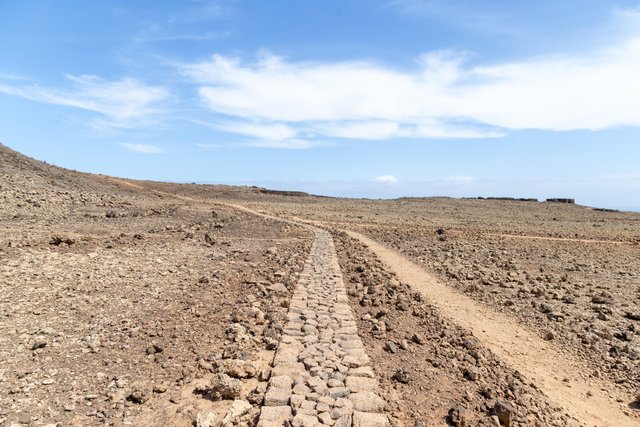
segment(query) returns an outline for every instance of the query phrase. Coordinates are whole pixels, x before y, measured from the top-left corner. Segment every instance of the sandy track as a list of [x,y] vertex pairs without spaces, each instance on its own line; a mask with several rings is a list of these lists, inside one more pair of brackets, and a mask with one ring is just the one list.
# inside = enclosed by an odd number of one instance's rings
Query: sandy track
[[628,244],[633,244],[630,242],[615,240],[605,240],[585,239],[571,238],[549,237],[544,236],[524,235],[509,234],[491,233],[486,233],[487,236],[520,239],[543,240],[549,241],[570,242],[582,243],[609,244],[617,245]]
[[482,306],[468,297],[457,292],[438,282],[434,277],[400,254],[359,233],[347,231],[349,235],[365,244],[403,281],[407,282],[441,310],[443,315],[463,327],[473,332],[491,350],[505,361],[528,377],[547,395],[552,402],[566,409],[571,416],[588,425],[619,427],[638,425],[638,420],[627,416],[616,399],[626,402],[633,401],[632,396],[620,396],[616,394],[614,386],[604,381],[584,378],[585,368],[577,361],[537,336],[514,323],[513,319]]

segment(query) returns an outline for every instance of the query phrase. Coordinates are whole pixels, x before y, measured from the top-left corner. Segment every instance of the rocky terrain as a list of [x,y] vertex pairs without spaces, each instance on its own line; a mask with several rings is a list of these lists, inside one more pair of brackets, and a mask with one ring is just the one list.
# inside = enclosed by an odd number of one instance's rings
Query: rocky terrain
[[214,204],[196,204],[131,189],[122,191],[107,182],[70,172],[51,175],[48,167],[5,151],[1,165],[2,222],[0,256],[0,425],[20,424],[101,425],[191,425],[197,417],[223,420],[234,400],[209,399],[219,384],[209,384],[218,375],[226,375],[233,386],[229,396],[243,402],[233,417],[251,424],[257,418],[264,388],[259,384],[278,344],[287,305],[311,244],[311,235],[306,229],[257,217]]
[[283,216],[297,216],[322,221],[342,229],[355,229],[402,253],[439,277],[441,281],[496,310],[507,313],[545,339],[555,342],[591,362],[593,377],[606,377],[630,394],[637,393],[640,373],[640,214],[598,211],[579,206],[546,203],[436,199],[428,200],[376,202],[372,201],[338,201],[331,203],[324,209],[307,209],[311,204],[276,203],[268,207]]
[[591,243],[510,238],[465,234],[429,231],[405,230],[399,238],[395,232],[371,230],[371,235],[402,252],[437,274],[445,281],[461,291],[497,310],[508,313],[547,340],[553,340],[591,361],[591,375],[597,377],[605,376],[631,393],[636,392],[640,381],[640,270],[637,265],[640,246],[624,243]]
[[[405,199],[390,201],[342,200],[250,187],[189,185],[129,180],[75,172],[37,162],[0,145],[0,425],[51,425],[342,426],[546,426],[617,425],[611,422],[587,420],[561,404],[539,383],[521,372],[527,368],[501,359],[492,343],[444,315],[439,303],[400,278],[372,250],[340,230],[355,230],[413,261],[445,286],[490,311],[501,314],[586,368],[580,378],[567,378],[566,387],[596,378],[611,395],[608,405],[631,425],[640,418],[636,396],[640,391],[640,214],[595,210],[578,205],[501,200]],[[529,344],[513,344],[514,352]]]
[[[255,208],[266,210],[283,217],[304,219],[339,229],[355,230],[368,236],[407,257],[438,278],[439,282],[459,291],[489,309],[506,315],[581,366],[580,380],[587,385],[596,380],[606,382],[602,389],[610,401],[631,417],[638,417],[639,352],[640,268],[640,214],[615,212],[565,204],[486,200],[421,199],[386,201],[347,200],[307,200],[266,202],[257,200],[250,202]],[[564,377],[566,385],[578,379]],[[587,391],[583,398],[589,399],[592,391]],[[519,352],[518,345],[510,351]]]
[[473,335],[442,318],[436,309],[421,296],[386,270],[383,264],[361,244],[341,233],[336,236],[343,269],[347,273],[348,292],[359,319],[358,326],[390,404],[389,408],[397,425],[442,425],[446,422],[459,426],[535,425],[576,426],[582,424],[570,418],[559,408],[551,406],[539,390],[518,372],[500,361]]

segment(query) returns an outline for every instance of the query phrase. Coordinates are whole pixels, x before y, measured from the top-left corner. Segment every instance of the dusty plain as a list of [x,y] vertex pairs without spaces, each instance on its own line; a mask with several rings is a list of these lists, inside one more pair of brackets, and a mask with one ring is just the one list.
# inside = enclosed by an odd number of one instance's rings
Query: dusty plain
[[[331,231],[358,332],[375,371],[391,426],[563,426],[640,424],[640,231],[640,214],[599,211],[584,206],[530,202],[436,198],[383,201],[327,198],[255,188],[145,182],[79,173],[36,162],[0,145],[0,425],[257,425],[267,387],[271,363],[279,345],[291,297],[315,238],[304,223]],[[345,231],[359,233],[420,268],[461,305],[449,306],[380,258],[381,252]],[[535,350],[541,360],[567,364],[561,376],[557,366],[535,366],[520,361]],[[569,396],[594,407],[595,419],[565,399]],[[501,343],[515,330],[532,338]],[[488,313],[493,322],[473,322],[478,313]]]

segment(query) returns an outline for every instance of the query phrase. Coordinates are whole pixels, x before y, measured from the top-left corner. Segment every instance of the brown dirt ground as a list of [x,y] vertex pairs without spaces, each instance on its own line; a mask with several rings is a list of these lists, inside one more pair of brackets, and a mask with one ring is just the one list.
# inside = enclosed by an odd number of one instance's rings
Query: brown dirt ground
[[[270,360],[290,293],[310,247],[310,233],[299,227],[230,207],[232,203],[280,217],[320,221],[334,230],[349,229],[364,234],[414,262],[451,290],[514,323],[588,368],[584,376],[602,381],[615,395],[625,396],[616,403],[632,417],[640,418],[637,402],[633,402],[640,382],[640,214],[596,211],[585,207],[544,203],[453,199],[341,200],[245,187],[185,185],[116,179],[66,170],[33,161],[0,145],[0,424],[145,425],[190,425],[200,413],[224,417],[232,402],[213,399],[206,391],[210,380],[230,363],[250,363],[254,372],[241,380],[241,398],[249,398],[254,407],[234,423],[252,426],[264,387],[262,371]],[[362,338],[377,369],[394,425],[441,425],[462,418],[470,425],[496,425],[494,405],[502,400],[513,406],[513,425],[581,425],[508,360],[502,359],[480,335],[449,320],[437,306],[395,276],[369,249],[335,230],[338,252]],[[270,289],[274,283],[284,283],[288,291],[279,294]]]
[[[261,338],[267,330],[282,323],[289,294],[274,296],[268,289],[269,284],[280,282],[292,289],[310,246],[310,235],[306,230],[211,203],[193,203],[132,189],[120,190],[104,180],[46,166],[9,152],[3,152],[0,188],[2,226],[0,240],[0,423],[83,425],[191,425],[199,411],[213,411],[223,415],[231,403],[210,401],[194,393],[195,387],[212,374],[208,366],[233,344],[249,354],[242,356],[264,368],[272,356]],[[240,326],[253,339],[237,343],[230,335],[230,326]],[[252,377],[243,388],[245,396],[258,381]],[[133,398],[136,389],[142,394],[143,405]],[[258,323],[252,316],[260,312],[264,319]]]
[[[554,354],[563,354],[584,368],[574,380],[586,385],[603,383],[603,391],[620,411],[635,419],[640,416],[636,399],[640,377],[639,363],[640,275],[640,214],[596,211],[586,207],[560,204],[505,201],[436,199],[421,199],[392,201],[326,200],[309,198],[298,201],[282,200],[269,203],[254,201],[251,206],[285,217],[305,219],[340,229],[351,229],[368,236],[415,262],[444,285],[467,296],[489,310],[506,315],[505,322],[494,326],[496,332],[513,322],[548,343]],[[513,354],[524,351],[525,342],[509,346]],[[561,375],[549,367],[549,376]]]

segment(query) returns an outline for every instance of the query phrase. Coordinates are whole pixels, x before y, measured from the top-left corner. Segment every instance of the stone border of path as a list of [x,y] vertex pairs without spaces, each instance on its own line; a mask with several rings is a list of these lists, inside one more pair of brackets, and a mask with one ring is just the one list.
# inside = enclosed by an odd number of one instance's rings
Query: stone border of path
[[332,426],[347,427],[389,427],[390,423],[384,411],[385,401],[380,397],[378,384],[361,340],[357,334],[357,328],[348,300],[332,237],[327,231],[308,226],[315,234],[313,246],[290,303],[287,319],[279,346],[273,361],[271,375],[257,427],[278,427],[290,425],[294,427]]

